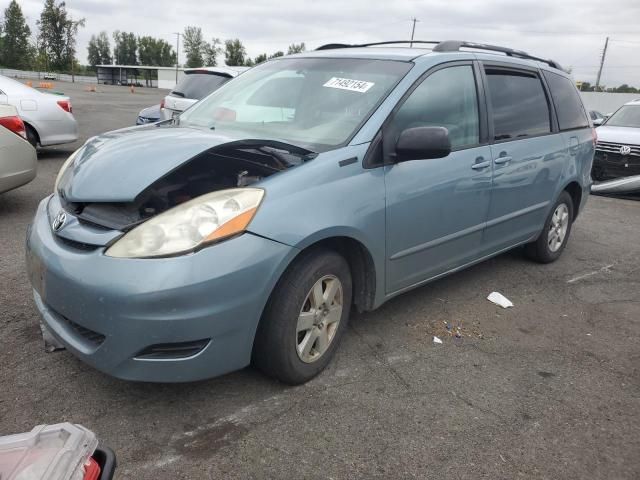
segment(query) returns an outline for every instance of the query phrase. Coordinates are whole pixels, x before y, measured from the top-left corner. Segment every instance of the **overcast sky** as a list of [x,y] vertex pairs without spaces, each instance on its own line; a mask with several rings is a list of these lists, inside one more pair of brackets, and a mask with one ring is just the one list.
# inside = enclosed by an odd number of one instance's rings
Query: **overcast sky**
[[[605,37],[611,36],[602,82],[609,87],[627,83],[640,87],[640,0],[423,0],[419,1],[405,0],[378,2],[363,0],[322,0],[318,1],[292,0],[237,0],[231,1],[177,0],[67,0],[67,6],[74,18],[86,18],[86,26],[78,34],[78,58],[85,64],[87,42],[92,34],[105,30],[110,34],[116,29],[163,38],[175,46],[176,36],[171,33],[181,31],[188,25],[200,26],[207,38],[241,38],[250,56],[286,49],[290,43],[305,42],[308,49],[330,42],[358,43],[372,41],[409,39],[411,31],[411,17],[418,17],[415,38],[427,40],[459,39],[490,43],[524,50],[534,55],[552,58],[572,69],[575,79],[594,82]],[[44,0],[18,0],[33,30]]]

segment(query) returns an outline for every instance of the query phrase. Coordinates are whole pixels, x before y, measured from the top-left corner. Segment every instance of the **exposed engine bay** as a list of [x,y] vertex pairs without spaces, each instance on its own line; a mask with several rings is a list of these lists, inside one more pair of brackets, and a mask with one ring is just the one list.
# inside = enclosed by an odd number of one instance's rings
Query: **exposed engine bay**
[[125,231],[146,220],[175,206],[207,193],[230,188],[249,186],[269,176],[301,164],[314,158],[317,154],[308,150],[285,143],[261,140],[242,140],[221,145],[201,153],[156,181],[139,194],[133,202],[123,203],[74,203],[62,201],[65,208],[77,216],[79,220],[100,227]]

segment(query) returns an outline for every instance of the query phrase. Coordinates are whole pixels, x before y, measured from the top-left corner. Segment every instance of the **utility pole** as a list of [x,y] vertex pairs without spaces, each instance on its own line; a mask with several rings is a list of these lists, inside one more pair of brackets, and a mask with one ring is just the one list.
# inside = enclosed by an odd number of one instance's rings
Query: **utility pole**
[[178,82],[178,78],[179,58],[179,41],[180,37],[182,34],[178,32],[173,32],[176,36],[177,41],[176,48],[176,86]]
[[598,72],[596,81],[595,90],[596,91],[598,91],[599,86],[602,72],[608,46],[609,38],[610,37],[606,37],[605,43]]
[[416,24],[419,20],[414,17],[412,20],[413,24],[412,27],[411,40],[410,47],[414,46],[413,45],[414,36],[415,32],[415,28]]

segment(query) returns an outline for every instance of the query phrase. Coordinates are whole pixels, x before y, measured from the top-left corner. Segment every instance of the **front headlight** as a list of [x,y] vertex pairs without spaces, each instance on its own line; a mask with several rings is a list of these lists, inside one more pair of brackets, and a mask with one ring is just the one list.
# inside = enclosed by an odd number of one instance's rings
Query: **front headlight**
[[56,178],[54,186],[54,192],[55,194],[58,190],[59,183],[64,173],[69,166],[73,161],[75,157],[79,150],[80,149],[78,149],[70,155],[61,167]]
[[112,257],[129,258],[160,257],[190,252],[206,244],[244,232],[254,215],[264,195],[264,190],[256,188],[238,188],[209,193],[179,205],[154,217],[128,232],[114,243],[104,254]]

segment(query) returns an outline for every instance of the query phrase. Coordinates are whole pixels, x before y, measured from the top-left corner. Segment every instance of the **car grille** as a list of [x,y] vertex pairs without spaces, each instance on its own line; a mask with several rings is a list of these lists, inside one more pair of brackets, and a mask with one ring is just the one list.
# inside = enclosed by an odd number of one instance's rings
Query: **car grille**
[[640,175],[640,155],[622,155],[619,153],[607,152],[597,149],[595,154],[592,172],[592,178],[597,181],[602,181],[631,176]]
[[77,324],[74,322],[63,316],[61,316],[64,320],[73,330],[76,333],[83,338],[88,342],[95,347],[100,346],[104,341],[106,337],[99,333]]
[[160,360],[187,358],[195,355],[201,352],[209,343],[211,339],[202,339],[200,340],[184,342],[152,345],[146,348],[137,354],[135,358],[139,359]]
[[598,141],[596,146],[596,150],[602,152],[620,154],[620,148],[626,146],[631,148],[631,152],[627,155],[636,156],[640,157],[640,145],[633,145],[623,144],[611,142]]

